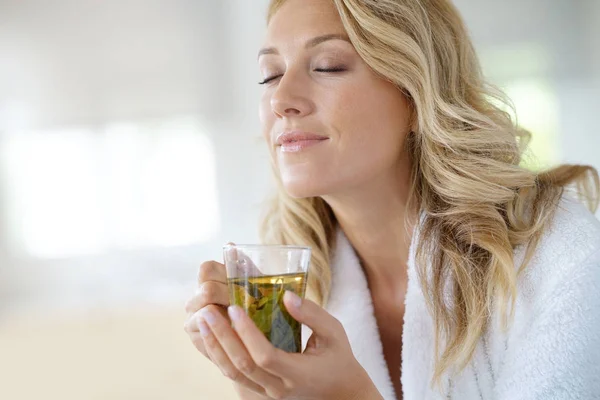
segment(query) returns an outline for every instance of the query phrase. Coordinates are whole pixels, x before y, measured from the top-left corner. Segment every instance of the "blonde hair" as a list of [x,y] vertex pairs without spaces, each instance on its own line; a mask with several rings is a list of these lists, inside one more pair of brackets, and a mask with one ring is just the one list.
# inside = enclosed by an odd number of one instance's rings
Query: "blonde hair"
[[[579,196],[594,212],[598,206],[598,190],[600,183],[597,171],[589,166],[565,165],[543,172],[533,172],[519,165],[531,134],[517,127],[502,105],[512,109],[510,102],[503,94],[484,81],[478,59],[459,13],[449,0],[332,0],[355,49],[372,70],[383,78],[394,83],[411,101],[414,112],[413,130],[407,141],[407,150],[412,160],[410,204],[423,215],[416,247],[417,270],[422,288],[435,324],[435,367],[432,383],[439,383],[444,372],[458,373],[469,363],[479,340],[485,332],[493,306],[499,306],[503,326],[506,330],[513,317],[518,277],[529,261],[567,186],[575,184]],[[331,208],[320,198],[295,199],[286,194],[275,169],[279,190],[260,229],[264,242],[311,245],[314,250],[307,294],[322,305],[326,305],[331,284],[330,259],[335,237],[336,221]],[[518,246],[525,246],[525,258],[519,269],[515,270],[514,249]],[[272,0],[268,12],[268,22],[286,0]],[[453,295],[448,304],[449,287]]]

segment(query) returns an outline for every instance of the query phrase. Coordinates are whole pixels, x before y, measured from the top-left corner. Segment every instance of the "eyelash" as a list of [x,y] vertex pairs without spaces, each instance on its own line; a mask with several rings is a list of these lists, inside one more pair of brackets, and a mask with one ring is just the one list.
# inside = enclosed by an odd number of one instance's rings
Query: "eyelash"
[[[316,69],[313,71],[320,72],[331,73],[342,72],[346,70],[345,68],[341,67],[335,67],[337,68],[321,69]],[[259,82],[259,85],[263,85],[268,83],[276,79],[281,77],[283,75],[278,75],[271,77],[267,78],[261,82]]]

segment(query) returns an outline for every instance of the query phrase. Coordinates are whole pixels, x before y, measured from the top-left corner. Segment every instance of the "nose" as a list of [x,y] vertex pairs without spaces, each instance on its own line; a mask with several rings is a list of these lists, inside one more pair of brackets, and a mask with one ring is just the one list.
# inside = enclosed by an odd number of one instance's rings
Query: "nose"
[[300,117],[305,116],[311,113],[314,107],[312,102],[309,98],[308,89],[306,82],[302,82],[301,78],[292,74],[292,71],[289,71],[281,77],[277,87],[271,98],[271,108],[273,112],[277,117],[281,118]]

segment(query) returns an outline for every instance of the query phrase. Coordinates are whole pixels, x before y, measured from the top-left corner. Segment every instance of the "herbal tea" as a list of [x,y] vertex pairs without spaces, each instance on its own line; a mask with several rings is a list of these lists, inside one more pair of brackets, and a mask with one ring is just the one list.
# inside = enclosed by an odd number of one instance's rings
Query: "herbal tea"
[[243,308],[269,341],[276,347],[288,352],[301,352],[301,324],[288,313],[283,303],[283,296],[286,290],[292,291],[303,298],[307,278],[305,273],[298,274],[290,274],[228,279],[230,302]]

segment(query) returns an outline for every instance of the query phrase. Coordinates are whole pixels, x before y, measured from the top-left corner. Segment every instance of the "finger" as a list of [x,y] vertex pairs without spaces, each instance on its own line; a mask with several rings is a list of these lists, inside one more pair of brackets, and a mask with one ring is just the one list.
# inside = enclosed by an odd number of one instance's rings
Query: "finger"
[[263,274],[253,261],[251,257],[246,254],[232,243],[228,243],[224,248],[224,259],[227,266],[232,275],[236,277],[251,276],[259,276]]
[[199,268],[198,275],[198,285],[200,285],[204,282],[211,281],[220,282],[226,284],[227,282],[227,277],[226,270],[224,265],[215,261],[208,261],[201,264]]
[[237,333],[232,328],[228,319],[224,318],[221,313],[212,311],[205,307],[200,315],[210,326],[211,331],[235,367],[251,380],[265,389],[266,393],[271,397],[280,398],[284,391],[283,381],[277,377],[267,372],[258,366],[247,350]]
[[324,340],[328,343],[331,343],[345,335],[344,328],[340,322],[323,308],[312,301],[307,299],[302,299],[297,295],[289,290],[284,295],[284,305],[291,316],[299,322],[307,326],[311,329],[318,339]]
[[204,342],[204,338],[198,330],[197,332],[193,332],[188,334],[192,343],[197,350],[205,357],[211,361],[213,361],[209,354],[207,350]]
[[265,391],[263,387],[252,381],[237,369],[223,349],[219,342],[210,328],[204,321],[200,320],[198,323],[207,353],[213,363],[220,369],[224,376],[258,394],[265,395]]
[[252,358],[260,368],[277,377],[285,379],[291,378],[295,376],[299,373],[298,368],[299,363],[297,357],[301,354],[288,353],[273,346],[255,324],[239,306],[229,306],[228,311],[231,319],[232,319],[235,331]]
[[201,354],[210,359],[210,358],[204,344],[203,338],[199,330],[198,323],[199,313],[194,313],[186,319],[184,325],[184,329],[190,338],[191,342]]
[[205,281],[200,286],[193,297],[186,302],[185,309],[187,313],[194,313],[209,304],[218,304],[227,307],[229,304],[229,296],[227,284],[213,281]]
[[199,311],[196,312],[189,315],[184,324],[184,329],[188,334],[196,332],[200,332],[199,331],[198,325]]

